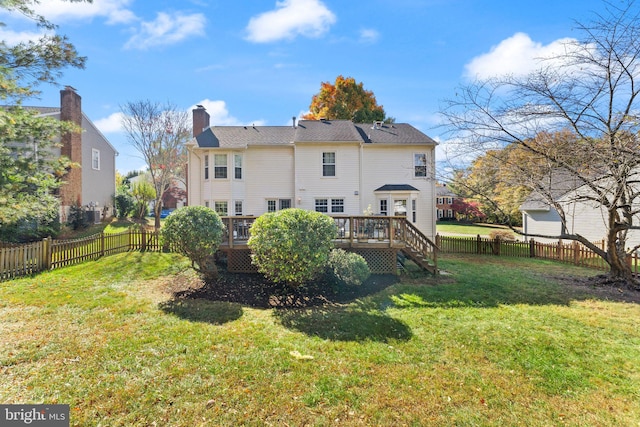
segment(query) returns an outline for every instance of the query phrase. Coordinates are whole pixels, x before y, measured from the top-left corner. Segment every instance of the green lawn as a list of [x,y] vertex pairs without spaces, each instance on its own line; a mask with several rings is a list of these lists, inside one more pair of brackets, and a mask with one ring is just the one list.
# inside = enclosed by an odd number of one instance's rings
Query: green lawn
[[175,254],[127,253],[29,278],[0,283],[0,401],[4,403],[70,403],[72,425],[140,426],[281,425],[435,425],[530,426],[570,425],[627,426],[640,424],[640,305],[605,299],[598,290],[571,285],[572,281],[594,272],[539,260],[443,255],[440,266],[447,272],[436,279],[408,273],[399,284],[348,305],[308,309],[257,309],[232,303],[172,298],[170,291],[180,290],[191,273],[185,260]]
[[465,235],[471,235],[475,236],[480,235],[487,238],[491,232],[497,230],[502,230],[511,231],[508,227],[504,226],[489,224],[465,224],[453,222],[438,222],[436,226],[438,233],[445,233]]

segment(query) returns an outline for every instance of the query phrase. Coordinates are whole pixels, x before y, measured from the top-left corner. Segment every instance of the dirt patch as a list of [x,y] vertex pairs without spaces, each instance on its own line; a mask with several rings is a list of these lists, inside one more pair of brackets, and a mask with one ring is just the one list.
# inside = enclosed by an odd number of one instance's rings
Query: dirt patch
[[315,281],[295,291],[286,286],[276,284],[268,280],[262,274],[244,274],[230,273],[221,269],[219,279],[214,283],[204,283],[197,275],[184,273],[172,277],[172,280],[163,281],[162,285],[164,292],[172,294],[175,299],[196,298],[237,303],[246,306],[258,308],[270,308],[288,306],[303,307],[337,305],[347,304],[355,300],[378,292],[397,282],[399,278],[395,275],[372,275],[360,286],[338,288],[324,281]]
[[563,284],[565,286],[583,292],[587,291],[591,294],[600,299],[622,302],[636,303],[640,303],[640,290],[631,289],[625,280],[613,278],[605,274],[588,277],[562,276],[554,276],[550,278]]

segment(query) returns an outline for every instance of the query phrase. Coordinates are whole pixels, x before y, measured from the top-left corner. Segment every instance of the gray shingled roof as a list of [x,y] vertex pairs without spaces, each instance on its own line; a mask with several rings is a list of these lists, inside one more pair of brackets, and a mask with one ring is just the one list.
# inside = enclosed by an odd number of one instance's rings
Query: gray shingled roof
[[[573,175],[569,172],[563,169],[554,169],[551,173],[546,184],[544,184],[553,200],[558,200],[567,193],[580,187],[585,184],[585,181]],[[550,207],[548,202],[544,196],[537,191],[533,191],[521,205],[519,208],[520,211],[549,211]]]
[[403,123],[396,123],[392,124],[383,124],[380,126],[375,126],[372,124],[355,124],[365,142],[370,143],[407,144],[422,144],[437,145],[436,141],[409,124]]
[[364,141],[352,122],[348,120],[300,120],[296,129],[295,138],[295,142],[362,142]]
[[266,145],[316,142],[327,142],[399,144],[416,144],[437,145],[435,141],[414,127],[408,124],[385,124],[372,130],[372,124],[355,124],[348,120],[301,120],[295,128],[288,126],[212,126],[196,137],[198,147],[209,148],[221,147],[226,148],[242,148],[248,145]]
[[439,197],[457,197],[457,195],[453,192],[446,186],[437,185],[436,188],[436,195]]
[[213,147],[242,148],[248,145],[263,144],[267,145],[280,144],[291,144],[296,130],[290,126],[215,126],[207,129],[202,133],[196,137],[197,142],[199,147]]
[[373,191],[419,191],[418,189],[410,185],[406,184],[387,184],[380,187]]

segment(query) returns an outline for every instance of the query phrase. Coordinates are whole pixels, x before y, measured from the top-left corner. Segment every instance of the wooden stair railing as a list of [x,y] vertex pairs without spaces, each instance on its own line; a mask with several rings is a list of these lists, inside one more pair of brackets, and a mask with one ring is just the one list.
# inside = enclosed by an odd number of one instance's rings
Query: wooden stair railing
[[400,250],[404,254],[421,268],[433,274],[438,274],[437,259],[438,247],[416,227],[404,218],[396,230],[400,230],[401,236],[396,236],[407,245]]

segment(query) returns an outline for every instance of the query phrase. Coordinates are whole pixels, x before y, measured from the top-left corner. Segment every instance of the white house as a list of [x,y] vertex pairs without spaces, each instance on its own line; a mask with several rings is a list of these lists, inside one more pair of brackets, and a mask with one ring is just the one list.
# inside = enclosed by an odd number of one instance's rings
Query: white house
[[[591,190],[582,182],[559,173],[552,180],[553,189],[552,196],[563,209],[566,219],[566,226],[562,223],[561,218],[557,210],[536,193],[532,193],[520,207],[523,221],[523,233],[526,239],[532,238],[542,242],[557,241],[559,236],[563,234],[578,234],[593,242],[599,242],[606,238],[608,227],[608,214],[601,204],[594,201],[585,200],[583,196],[590,194]],[[627,247],[632,247],[640,244],[640,230],[629,230],[627,236]],[[549,238],[539,237],[530,237],[534,235],[550,236]],[[640,221],[640,217],[636,216],[636,226]]]
[[318,211],[334,215],[362,215],[365,211],[386,216],[403,215],[431,240],[435,238],[435,141],[409,124],[386,124],[382,123],[356,124],[346,120],[293,121],[292,126],[209,126],[209,115],[203,107],[199,106],[193,110],[194,137],[188,144],[188,204],[213,207],[221,216],[248,215],[258,216],[264,213],[292,207]]

